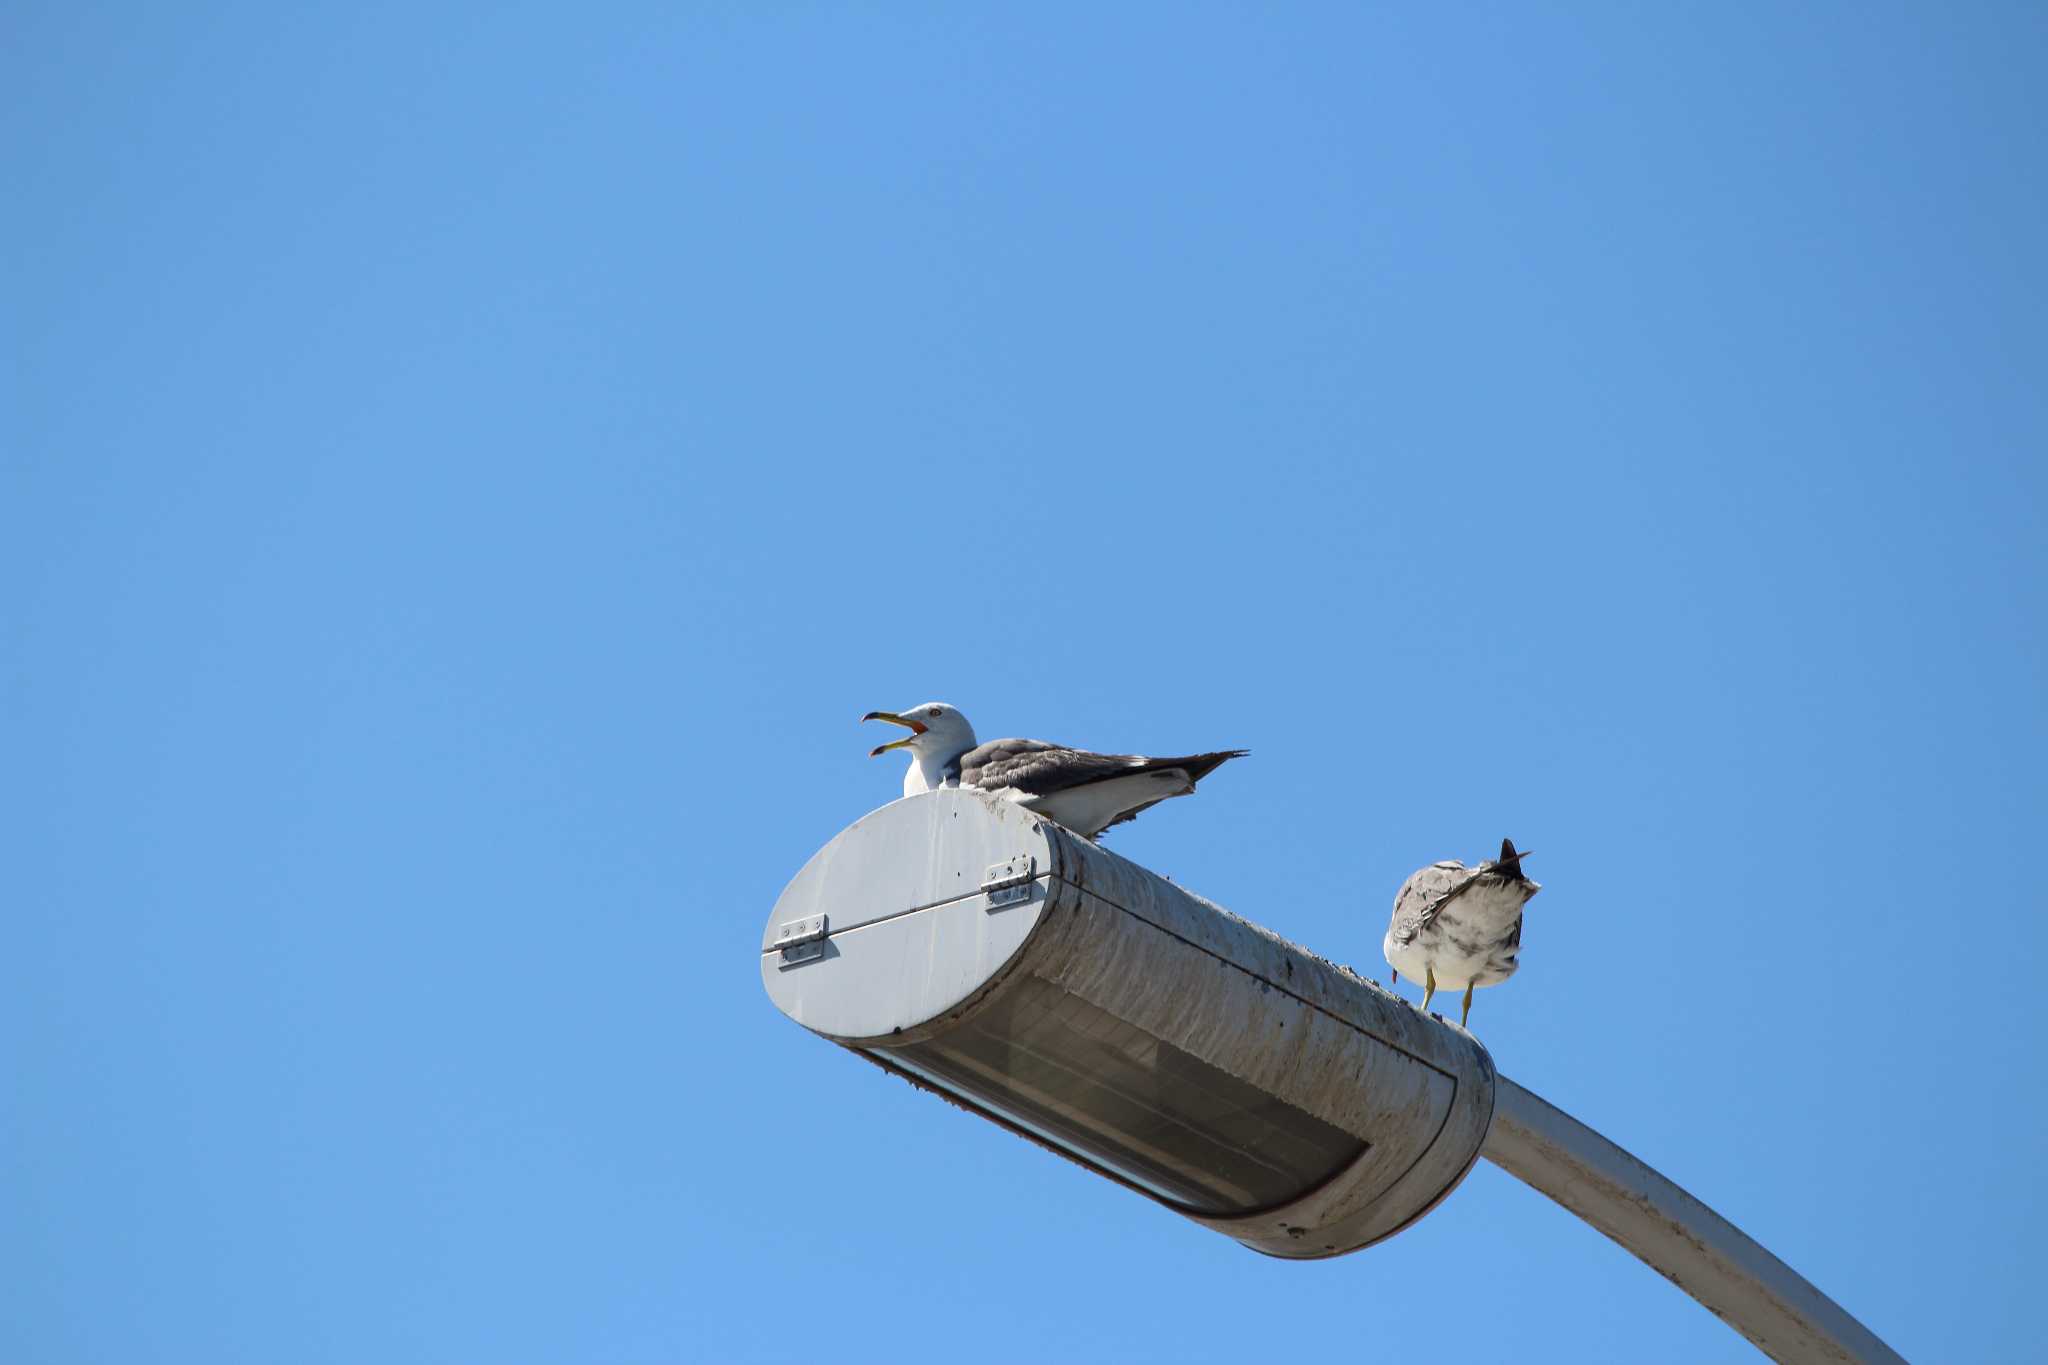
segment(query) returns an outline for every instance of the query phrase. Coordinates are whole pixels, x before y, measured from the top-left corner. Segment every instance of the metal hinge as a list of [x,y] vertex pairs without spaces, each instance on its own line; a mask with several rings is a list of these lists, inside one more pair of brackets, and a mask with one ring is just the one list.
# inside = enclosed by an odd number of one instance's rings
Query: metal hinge
[[817,959],[824,955],[827,935],[827,917],[822,914],[785,923],[779,927],[774,944],[780,951],[784,965],[792,965]]
[[987,897],[987,907],[994,908],[1029,900],[1031,895],[1030,886],[1035,874],[1035,856],[1027,854],[1021,854],[987,868],[981,888]]

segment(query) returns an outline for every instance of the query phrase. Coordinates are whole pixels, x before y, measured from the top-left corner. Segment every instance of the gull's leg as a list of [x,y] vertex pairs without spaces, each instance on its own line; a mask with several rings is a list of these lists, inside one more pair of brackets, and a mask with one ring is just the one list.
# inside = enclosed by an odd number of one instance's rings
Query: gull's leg
[[1433,965],[1426,965],[1425,972],[1425,992],[1421,1007],[1426,1014],[1436,988],[1436,982],[1434,976]]
[[1399,976],[1398,969],[1394,969],[1391,973],[1390,980],[1390,985],[1397,985],[1399,981]]
[[1474,983],[1469,983],[1464,992],[1460,1024],[1461,1028],[1465,1027],[1471,1006]]

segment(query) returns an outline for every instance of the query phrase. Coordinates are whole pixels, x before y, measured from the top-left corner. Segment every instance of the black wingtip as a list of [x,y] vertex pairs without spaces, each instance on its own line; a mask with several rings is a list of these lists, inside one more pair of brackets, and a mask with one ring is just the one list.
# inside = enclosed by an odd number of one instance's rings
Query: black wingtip
[[1499,861],[1505,863],[1518,860],[1522,855],[1518,854],[1511,840],[1504,837],[1501,844]]
[[1176,760],[1174,765],[1184,767],[1192,781],[1198,782],[1229,760],[1249,755],[1250,750],[1238,749],[1191,756],[1184,760]]

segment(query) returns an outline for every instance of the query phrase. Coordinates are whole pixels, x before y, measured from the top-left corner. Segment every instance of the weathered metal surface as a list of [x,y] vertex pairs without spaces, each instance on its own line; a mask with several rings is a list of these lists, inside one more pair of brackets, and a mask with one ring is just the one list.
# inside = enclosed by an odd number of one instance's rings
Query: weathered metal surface
[[1028,888],[1036,874],[1035,860],[1030,854],[1015,856],[1001,863],[991,865],[985,872],[981,888],[987,897],[987,904],[993,908],[1013,904],[1030,898]]
[[[761,975],[771,997],[790,1017],[962,1106],[1260,1251],[1296,1259],[1342,1254],[1390,1235],[1430,1210],[1483,1154],[1630,1250],[1777,1360],[1792,1365],[1899,1362],[1897,1354],[1762,1247],[1622,1149],[1495,1072],[1489,1055],[1470,1035],[1423,1015],[1396,996],[1005,800],[944,789],[890,804],[841,833],[798,874],[773,911],[763,938]],[[991,1007],[1035,982],[1056,987],[1111,1017],[1366,1143],[1357,1159],[1281,1205],[1221,1218],[1165,1199],[1084,1149],[916,1073],[908,1051],[982,1018],[1005,1018]]]
[[1903,1359],[1854,1318],[1755,1241],[1672,1182],[1595,1131],[1508,1079],[1500,1078],[1493,1126],[1483,1155],[1611,1238],[1710,1310],[1774,1360],[1789,1365],[1903,1365]]
[[1270,1255],[1314,1258],[1360,1249],[1405,1227],[1453,1189],[1473,1164],[1491,1116],[1494,1066],[1477,1040],[1429,1019],[1387,991],[1117,856],[1054,827],[1055,878],[1078,894],[1061,899],[1071,913],[1050,918],[1021,954],[1017,969],[1039,975],[1370,1144],[1355,1164],[1290,1203],[1243,1217],[1188,1216]]
[[[1170,1207],[1270,1255],[1309,1259],[1353,1251],[1400,1230],[1449,1192],[1473,1165],[1493,1112],[1492,1060],[1471,1036],[1428,1019],[1392,994],[1027,811],[971,792],[939,791],[896,802],[844,832],[802,872],[771,917],[771,928],[807,914],[829,913],[832,927],[825,961],[787,970],[764,952],[763,980],[780,1007],[814,1030],[886,1061],[889,1048],[942,1036],[1002,996],[1006,982],[1036,978],[1368,1144],[1357,1160],[1275,1207],[1219,1218],[1160,1199]],[[978,892],[992,863],[1033,856],[1032,901],[995,909],[979,894],[944,899],[946,889]],[[895,864],[900,856],[922,870],[909,877]]]
[[1036,831],[1042,819],[1008,801],[995,805],[977,793],[948,790],[895,801],[868,814],[840,833],[806,863],[779,899],[763,938],[763,950],[770,948],[781,923],[828,912],[834,937],[881,918],[927,908],[963,896],[980,897],[988,867],[1020,855],[1034,857],[1041,872],[1049,865],[1044,838]]
[[[761,970],[765,989],[780,1009],[803,1025],[836,1040],[914,1041],[958,1010],[990,982],[1029,936],[1046,904],[1044,876],[1009,889],[1016,900],[990,907],[982,883],[991,865],[1018,859],[1041,870],[1051,861],[1042,820],[1015,804],[949,789],[897,801],[864,817],[815,854],[780,897],[764,938]],[[776,945],[781,926],[822,916],[830,921],[821,959],[800,964],[786,963]]]

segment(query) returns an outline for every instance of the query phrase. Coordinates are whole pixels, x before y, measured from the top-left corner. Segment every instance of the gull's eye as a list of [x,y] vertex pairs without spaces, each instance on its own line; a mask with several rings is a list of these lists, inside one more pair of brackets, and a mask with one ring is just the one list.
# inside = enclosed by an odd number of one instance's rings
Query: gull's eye
[[939,708],[934,707],[929,709],[927,713],[929,717],[935,718],[939,716],[940,712]]

